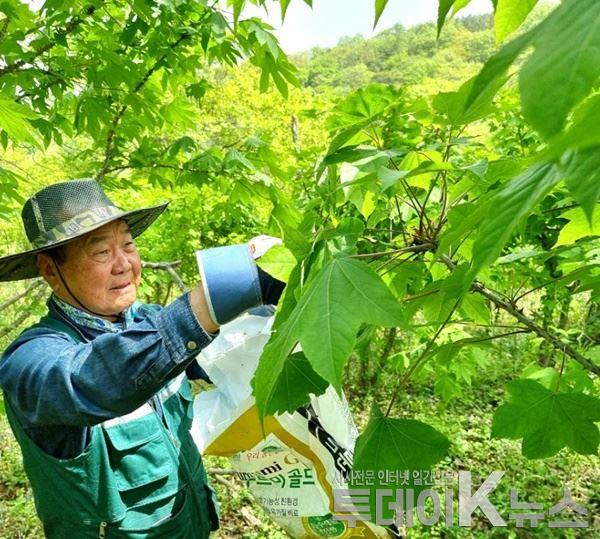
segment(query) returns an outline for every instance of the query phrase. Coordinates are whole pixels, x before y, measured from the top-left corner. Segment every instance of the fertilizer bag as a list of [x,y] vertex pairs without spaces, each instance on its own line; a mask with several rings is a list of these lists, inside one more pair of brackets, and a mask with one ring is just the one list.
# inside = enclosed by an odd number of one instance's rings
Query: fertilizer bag
[[197,358],[198,363],[207,373],[215,387],[201,393],[195,398],[192,434],[202,454],[229,457],[233,468],[246,484],[258,503],[292,538],[389,538],[385,530],[368,522],[357,521],[354,528],[349,527],[346,520],[333,520],[332,515],[335,489],[348,488],[345,481],[352,464],[352,452],[357,434],[346,400],[329,387],[323,395],[311,398],[310,403],[293,412],[267,417],[261,427],[250,384],[263,349],[269,338],[274,317],[247,314],[221,327],[220,334]]

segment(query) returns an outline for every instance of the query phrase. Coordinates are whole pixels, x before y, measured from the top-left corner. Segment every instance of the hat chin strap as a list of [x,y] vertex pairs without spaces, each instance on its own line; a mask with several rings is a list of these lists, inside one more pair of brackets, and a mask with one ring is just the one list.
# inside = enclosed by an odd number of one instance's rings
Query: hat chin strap
[[53,259],[56,268],[59,276],[65,288],[70,295],[78,304],[82,308],[86,311],[97,316],[104,318],[108,316],[115,318],[119,317],[116,315],[108,315],[96,312],[91,309],[82,303],[74,294],[71,290],[67,284],[65,279],[60,270],[58,263]]

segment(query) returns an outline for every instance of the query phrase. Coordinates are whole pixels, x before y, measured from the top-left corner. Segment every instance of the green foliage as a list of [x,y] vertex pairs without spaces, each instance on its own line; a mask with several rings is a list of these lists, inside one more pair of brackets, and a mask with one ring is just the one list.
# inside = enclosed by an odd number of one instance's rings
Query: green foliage
[[552,165],[540,165],[527,170],[494,194],[486,205],[479,205],[483,212],[493,208],[493,213],[483,220],[474,240],[471,273],[474,277],[483,268],[496,260],[510,237],[513,230],[523,218],[530,214],[533,209],[562,178]]
[[[514,31],[517,36],[494,53],[492,18],[484,16],[445,21],[469,3],[465,0],[439,2],[439,22],[408,29],[397,26],[371,39],[348,38],[332,49],[296,56],[297,72],[264,22],[240,17],[245,0],[230,0],[233,15],[201,2],[152,2],[85,4],[46,3],[38,14],[16,0],[4,2],[6,38],[0,43],[0,141],[5,149],[0,170],[0,213],[15,216],[23,196],[62,176],[96,176],[124,207],[173,199],[168,213],[139,240],[142,256],[149,261],[182,261],[177,270],[190,286],[197,280],[193,249],[243,241],[260,232],[281,236],[285,246],[272,249],[259,263],[288,284],[252,385],[261,417],[295,409],[331,385],[340,391],[348,378],[359,379],[358,392],[377,406],[355,449],[355,469],[418,469],[436,464],[447,451],[460,451],[460,437],[438,422],[430,404],[418,419],[407,395],[417,387],[426,388],[427,400],[446,410],[472,395],[482,377],[494,391],[519,373],[529,379],[509,383],[510,400],[497,413],[492,434],[523,441],[523,455],[533,458],[549,457],[565,446],[584,454],[597,453],[597,317],[600,286],[599,211],[600,100],[595,90],[598,78],[597,3],[567,0],[554,9],[509,1],[495,2],[495,33],[500,41]],[[168,274],[145,271],[142,298],[164,304],[177,294]],[[533,366],[498,372],[498,362],[517,357]],[[24,239],[9,225],[3,238],[6,250]],[[19,315],[19,303],[2,314],[8,328]],[[520,344],[495,358],[504,338]],[[386,2],[374,2],[376,21],[382,15]],[[539,428],[546,420],[556,427],[547,434]],[[408,418],[392,417],[399,410],[412,410]],[[389,396],[387,417],[378,408]],[[283,18],[291,2],[279,2]]]
[[20,143],[24,142],[29,143],[35,146],[39,146],[33,126],[29,120],[36,119],[38,116],[25,106],[15,102],[10,98],[5,97],[0,93],[0,128],[13,140]]
[[377,83],[401,85],[415,85],[415,93],[431,95],[442,89],[448,90],[453,87],[453,82],[463,81],[476,73],[481,62],[493,52],[494,38],[490,15],[482,15],[457,19],[449,22],[438,40],[435,25],[430,23],[409,28],[397,25],[367,40],[359,36],[343,38],[336,47],[329,49],[313,49],[310,53],[295,55],[294,60],[299,68],[300,81],[322,93],[341,95],[370,83]]
[[[386,417],[378,407],[374,406],[367,426],[357,441],[355,449],[355,457],[353,469],[379,471],[400,469],[401,470],[424,470],[429,468],[440,461],[445,455],[450,446],[449,440],[435,429],[419,421],[407,419],[395,419]],[[395,468],[399,463],[401,468]]]
[[[296,305],[283,322],[278,322],[282,315],[288,315],[285,310],[280,311],[275,322],[277,329],[264,351],[258,368],[252,382],[260,417],[283,411],[293,411],[285,407],[288,402],[309,401],[303,385],[291,386],[282,374],[285,369],[288,356],[299,342],[311,366],[317,374],[337,389],[341,390],[343,366],[354,346],[358,329],[361,323],[368,323],[389,326],[402,324],[402,318],[398,303],[376,273],[363,263],[349,258],[336,258],[324,266],[306,287]],[[284,399],[278,398],[284,393],[279,387],[283,383],[292,393]]]
[[522,448],[523,455],[529,458],[543,458],[552,456],[563,448],[568,447],[581,454],[596,454],[600,438],[600,434],[594,422],[600,421],[600,400],[585,394],[572,392],[552,392],[533,380],[524,379],[511,381],[507,387],[510,397],[509,401],[498,408],[495,414],[492,429],[492,436],[499,438],[523,439]]
[[[192,134],[199,119],[193,103],[206,92],[196,75],[215,63],[233,65],[244,57],[261,70],[260,88],[266,92],[271,80],[280,92],[287,96],[289,83],[296,84],[295,71],[266,25],[256,18],[237,22],[234,32],[224,13],[201,2],[158,3],[147,1],[130,4],[109,3],[99,6],[77,2],[66,9],[48,3],[36,16],[40,24],[32,27],[33,11],[26,15],[16,2],[5,2],[4,37],[0,50],[5,65],[0,70],[0,126],[15,143],[26,142],[32,144],[40,137],[46,148],[53,142],[60,143],[74,134],[90,139],[88,150],[96,177],[101,180],[109,173],[132,169],[153,168],[162,174],[149,174],[154,182],[164,184],[165,176],[175,179],[202,181],[202,175],[219,166],[206,167],[204,149],[186,144],[185,159],[174,159],[181,147],[178,141],[165,142],[160,133],[174,125],[180,134]],[[244,1],[236,3],[236,9],[243,7]]]
[[268,399],[270,413],[282,413],[286,411],[293,411],[307,403],[309,394],[317,396],[323,394],[327,388],[329,384],[318,375],[313,369],[310,363],[302,352],[294,352],[287,357],[282,367],[281,371],[277,376],[277,380]]

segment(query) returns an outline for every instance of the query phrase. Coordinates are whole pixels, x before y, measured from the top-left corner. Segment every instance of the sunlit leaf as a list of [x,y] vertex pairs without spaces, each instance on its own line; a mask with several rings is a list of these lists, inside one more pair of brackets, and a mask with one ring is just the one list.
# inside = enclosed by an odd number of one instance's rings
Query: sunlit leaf
[[37,118],[37,114],[27,107],[21,104],[17,103],[7,96],[0,94],[0,128],[4,130],[13,141],[17,143],[25,142],[40,148],[35,129],[29,121],[30,120]]
[[590,222],[584,212],[580,208],[576,208],[565,213],[561,214],[561,218],[570,220],[561,230],[557,240],[555,246],[565,245],[573,243],[580,239],[591,236],[600,236],[600,212],[595,212],[592,220]]
[[494,23],[496,38],[498,43],[504,40],[510,34],[518,28],[538,2],[538,0],[498,0],[494,15]]
[[275,245],[268,250],[257,262],[257,264],[272,276],[284,282],[288,281],[290,274],[296,265],[297,261],[293,254],[287,248],[282,245]]

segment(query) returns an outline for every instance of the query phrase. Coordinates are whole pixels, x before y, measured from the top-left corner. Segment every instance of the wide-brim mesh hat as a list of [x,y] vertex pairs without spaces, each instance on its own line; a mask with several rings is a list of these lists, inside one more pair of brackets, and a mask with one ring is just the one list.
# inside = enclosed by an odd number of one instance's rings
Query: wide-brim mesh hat
[[116,206],[106,195],[96,180],[72,180],[51,185],[41,190],[26,201],[22,211],[22,219],[26,234],[33,248],[25,252],[0,258],[0,281],[13,281],[38,277],[38,270],[36,264],[36,254],[66,243],[118,219],[122,219],[126,221],[134,238],[146,230],[166,208],[169,203],[127,211]]

